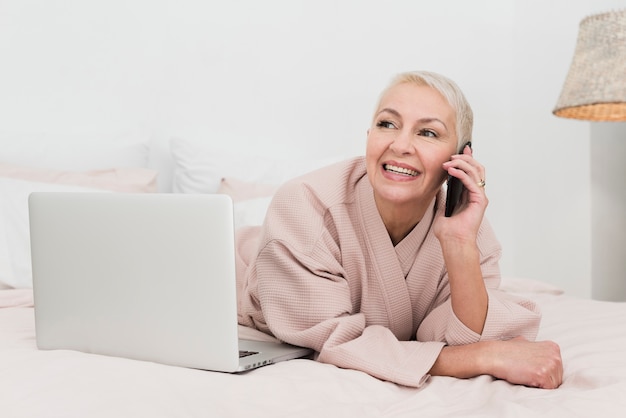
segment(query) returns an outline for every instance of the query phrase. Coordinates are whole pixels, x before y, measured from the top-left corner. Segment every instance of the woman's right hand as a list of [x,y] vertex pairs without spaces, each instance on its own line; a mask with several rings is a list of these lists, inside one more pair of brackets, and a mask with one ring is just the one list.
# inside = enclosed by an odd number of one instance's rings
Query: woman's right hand
[[492,346],[487,351],[493,350],[492,365],[490,366],[493,370],[491,374],[495,377],[505,380],[511,383],[546,389],[555,389],[561,385],[563,377],[563,365],[559,346],[551,341],[545,341],[531,342],[522,337],[518,337],[511,340],[496,342],[501,344]]
[[430,372],[431,376],[441,375],[462,378],[468,378],[487,374],[514,384],[547,389],[555,389],[561,385],[563,377],[563,368],[559,345],[551,341],[531,342],[522,337],[518,337],[513,339],[504,341],[487,341],[466,345],[444,347]]

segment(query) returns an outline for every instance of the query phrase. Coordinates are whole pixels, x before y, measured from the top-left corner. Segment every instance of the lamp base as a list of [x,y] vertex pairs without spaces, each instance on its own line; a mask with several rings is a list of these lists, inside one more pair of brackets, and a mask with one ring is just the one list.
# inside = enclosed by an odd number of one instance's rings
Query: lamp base
[[626,154],[626,123],[605,123],[591,123],[591,126],[591,228],[591,241],[592,299],[615,301],[626,301],[626,165],[624,161]]

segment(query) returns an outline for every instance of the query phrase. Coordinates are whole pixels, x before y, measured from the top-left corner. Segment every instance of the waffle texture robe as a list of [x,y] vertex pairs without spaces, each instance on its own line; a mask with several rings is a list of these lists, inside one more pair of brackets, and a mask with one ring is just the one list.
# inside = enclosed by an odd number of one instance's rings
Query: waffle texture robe
[[477,238],[482,272],[489,298],[488,312],[482,335],[471,331],[453,314],[447,273],[440,245],[432,230],[434,219],[443,213],[445,193],[440,192],[423,218],[399,244],[393,245],[375,205],[372,187],[367,177],[364,157],[359,157],[314,172],[288,182],[278,190],[270,206],[263,227],[241,228],[237,236],[237,262],[239,323],[261,330],[289,343],[312,348],[318,353],[317,360],[344,368],[360,370],[378,378],[407,386],[419,387],[427,380],[429,371],[444,345],[461,345],[485,340],[506,339],[521,335],[531,340],[536,337],[540,321],[540,313],[533,302],[506,295],[498,290],[500,275],[498,263],[501,253],[501,247],[487,221],[482,224]]

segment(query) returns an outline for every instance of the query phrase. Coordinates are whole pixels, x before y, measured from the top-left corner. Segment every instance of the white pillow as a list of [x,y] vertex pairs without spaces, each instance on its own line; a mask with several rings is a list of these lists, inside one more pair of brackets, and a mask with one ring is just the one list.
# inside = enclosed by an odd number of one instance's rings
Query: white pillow
[[222,178],[234,178],[246,182],[260,183],[274,185],[279,185],[290,179],[341,160],[342,158],[332,158],[309,160],[301,158],[289,159],[276,159],[245,154],[241,152],[226,151],[194,142],[174,137],[170,142],[170,148],[174,163],[173,193],[217,193]]
[[268,208],[272,198],[271,196],[269,197],[264,197],[251,199],[234,203],[234,224],[235,228],[246,226],[262,225]]
[[90,170],[129,167],[147,167],[149,151],[149,136],[141,133],[76,135],[15,133],[0,132],[0,162],[43,168],[63,170]]
[[232,198],[234,206],[234,220],[235,228],[250,225],[262,225],[268,208],[277,187],[263,183],[245,182],[238,179],[228,178],[222,178],[217,193],[229,195]]
[[33,191],[56,192],[105,192],[105,190],[80,186],[52,183],[34,182],[0,176],[0,238],[0,282],[10,287],[19,288],[27,288],[32,287],[32,277],[30,251],[30,235],[28,215],[28,197]]
[[0,137],[0,288],[3,284],[15,287],[32,287],[30,268],[30,247],[28,223],[27,196],[31,191],[92,191],[104,189],[123,191],[151,191],[155,189],[156,173],[146,169],[149,155],[149,135],[138,132],[111,134],[104,133],[80,134],[17,133],[2,131]]
[[20,165],[8,164],[0,162],[0,177],[6,177],[34,182],[55,183],[103,189],[124,192],[157,192],[156,183],[157,171],[146,168],[139,168],[129,167],[82,171],[68,170],[57,170],[45,168],[34,168]]

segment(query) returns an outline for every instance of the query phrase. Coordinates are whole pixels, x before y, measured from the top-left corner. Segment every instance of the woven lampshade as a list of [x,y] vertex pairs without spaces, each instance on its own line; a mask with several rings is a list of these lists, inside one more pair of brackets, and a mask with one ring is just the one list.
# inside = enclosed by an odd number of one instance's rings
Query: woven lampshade
[[597,121],[626,121],[626,9],[588,16],[581,21],[575,52],[563,89],[553,113],[557,116],[561,117]]

